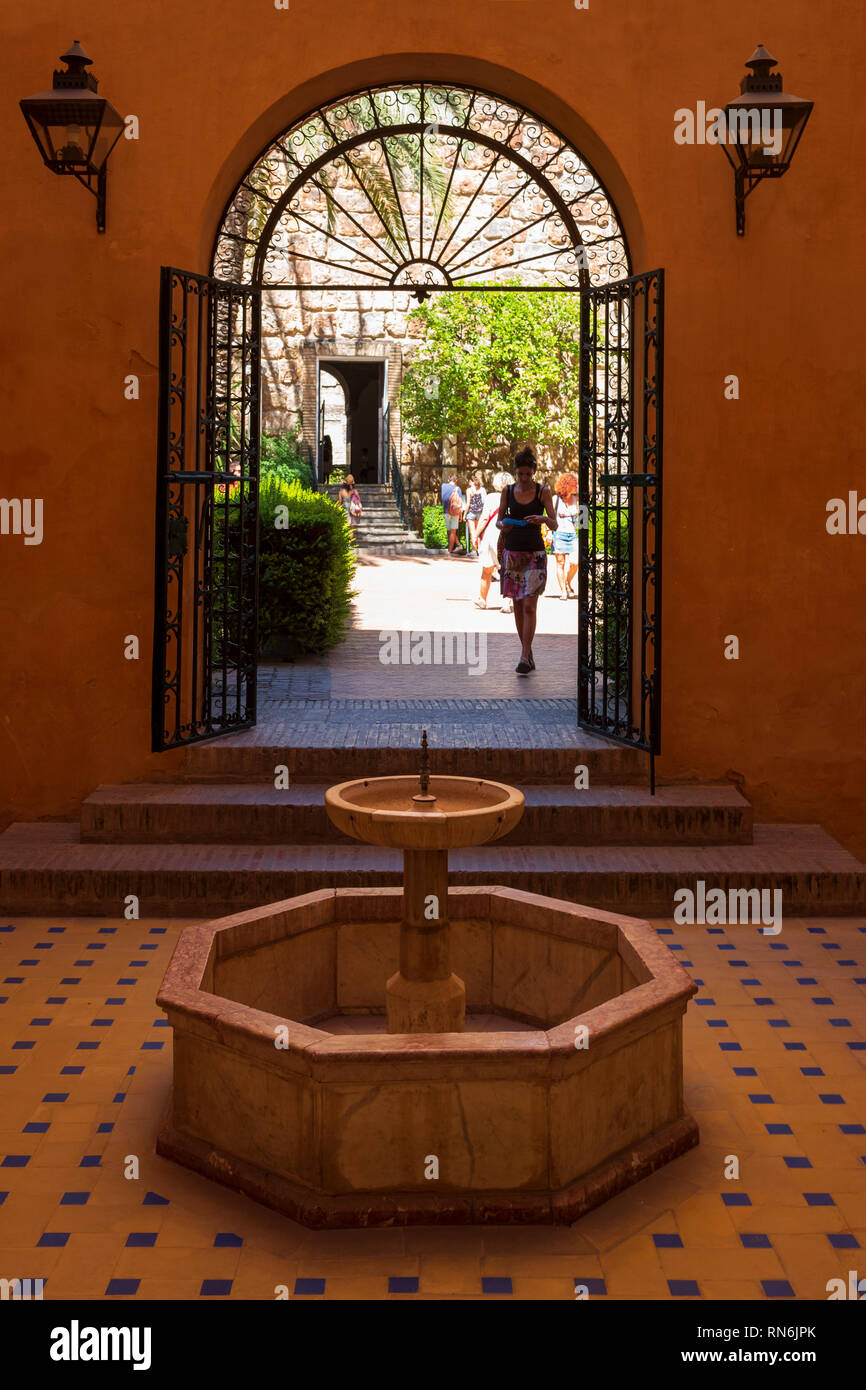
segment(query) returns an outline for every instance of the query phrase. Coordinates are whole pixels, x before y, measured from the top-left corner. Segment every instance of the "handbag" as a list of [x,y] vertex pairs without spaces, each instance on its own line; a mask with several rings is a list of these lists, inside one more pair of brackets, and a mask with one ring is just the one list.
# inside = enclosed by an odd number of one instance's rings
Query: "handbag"
[[354,491],[351,497],[349,506],[350,514],[355,518],[360,517],[363,511],[363,507],[358,492]]

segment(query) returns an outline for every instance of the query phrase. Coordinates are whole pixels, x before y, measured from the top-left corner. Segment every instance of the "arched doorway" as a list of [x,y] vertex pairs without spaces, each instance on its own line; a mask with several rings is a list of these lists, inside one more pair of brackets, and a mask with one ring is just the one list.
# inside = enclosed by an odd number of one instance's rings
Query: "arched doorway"
[[[262,344],[283,313],[297,314],[294,336],[309,339],[306,327],[341,293],[369,299],[487,291],[577,293],[581,298],[581,486],[591,523],[580,535],[581,605],[577,682],[581,724],[654,754],[659,748],[662,271],[632,277],[625,237],[613,201],[589,164],[560,133],[523,106],[474,86],[420,81],[369,87],[315,108],[278,135],[252,162],[229,200],[217,231],[210,276],[163,271],[163,419],[153,746],[161,748],[247,727],[255,721],[256,494],[262,393]],[[318,409],[302,421],[313,453],[318,446]],[[385,403],[392,438],[400,433],[392,399]],[[308,358],[327,357],[330,339],[324,333],[322,354],[303,341]],[[186,536],[196,536],[192,564],[184,565]],[[194,412],[191,397],[203,395],[205,409]],[[300,393],[310,387],[299,369]],[[166,578],[160,604],[160,564]]]
[[351,473],[360,485],[385,481],[382,472],[384,426],[387,422],[388,376],[388,357],[383,353],[371,352],[361,357],[344,351],[340,356],[326,356],[324,349],[314,355],[317,367],[318,437],[315,466],[317,482],[328,483],[328,467],[339,475]]

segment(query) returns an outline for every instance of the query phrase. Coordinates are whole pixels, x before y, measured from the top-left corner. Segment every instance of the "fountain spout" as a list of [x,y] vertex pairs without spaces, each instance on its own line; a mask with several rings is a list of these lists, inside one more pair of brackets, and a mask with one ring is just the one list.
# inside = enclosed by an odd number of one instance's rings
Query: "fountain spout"
[[420,791],[412,796],[412,801],[423,809],[432,807],[437,798],[429,792],[429,784],[430,780],[428,742],[426,728],[422,731],[421,752],[421,767],[419,773],[419,783]]

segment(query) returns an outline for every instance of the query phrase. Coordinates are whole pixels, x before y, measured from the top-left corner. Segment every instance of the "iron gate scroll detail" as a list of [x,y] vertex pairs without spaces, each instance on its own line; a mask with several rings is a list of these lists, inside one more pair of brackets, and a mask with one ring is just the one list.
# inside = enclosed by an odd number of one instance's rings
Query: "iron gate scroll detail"
[[589,525],[579,532],[580,588],[578,703],[581,727],[650,753],[651,781],[654,789],[654,757],[660,752],[663,355],[664,271],[657,270],[581,292],[581,345],[580,500],[587,505]]
[[167,267],[161,268],[154,648],[152,719],[152,747],[158,751],[250,727],[256,718],[258,499],[260,439],[260,391],[261,294],[259,289]]

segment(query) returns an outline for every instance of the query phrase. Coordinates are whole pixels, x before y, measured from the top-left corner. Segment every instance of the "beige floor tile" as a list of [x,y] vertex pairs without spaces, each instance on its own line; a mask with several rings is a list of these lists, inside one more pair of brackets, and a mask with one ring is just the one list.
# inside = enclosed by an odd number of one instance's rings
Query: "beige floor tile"
[[[667,1278],[697,1279],[702,1300],[764,1298],[761,1279],[786,1278],[800,1299],[825,1298],[826,1280],[855,1266],[866,1244],[866,1136],[842,1135],[838,1124],[860,1121],[866,1108],[866,1058],[845,1046],[866,1029],[833,1030],[829,1016],[863,1019],[863,988],[851,985],[820,946],[825,939],[843,941],[845,954],[858,958],[865,939],[853,923],[827,919],[828,938],[808,934],[809,922],[785,922],[786,954],[750,935],[734,939],[749,968],[733,971],[706,933],[679,934],[716,1008],[690,1008],[686,1021],[686,1093],[703,1136],[700,1146],[569,1227],[425,1228],[314,1232],[156,1155],[152,1146],[171,1081],[171,1049],[141,1053],[143,1039],[170,1041],[169,1030],[153,1030],[156,990],[183,921],[169,923],[166,935],[151,939],[145,922],[105,940],[81,987],[59,987],[60,976],[86,974],[73,966],[107,921],[68,918],[51,954],[52,983],[46,973],[13,990],[0,1015],[0,1041],[34,1038],[37,1048],[9,1055],[17,1071],[5,1081],[0,1153],[31,1153],[28,1167],[0,1169],[0,1190],[10,1192],[0,1211],[0,1255],[51,1273],[46,1298],[65,1296],[101,1301],[111,1277],[140,1278],[139,1298],[198,1299],[203,1278],[232,1278],[232,1298],[273,1298],[277,1283],[293,1288],[296,1277],[326,1277],[328,1300],[385,1299],[389,1274],[420,1277],[418,1301],[482,1301],[481,1276],[511,1277],[516,1300],[574,1301],[573,1277],[604,1278],[610,1299],[668,1299]],[[21,959],[54,921],[24,923],[14,945]],[[766,1231],[773,1243],[771,1250],[745,1250],[740,1231]],[[35,1243],[44,1229],[71,1232],[68,1246],[41,1248]],[[140,941],[159,945],[147,968],[129,968]],[[828,1232],[856,1233],[861,1250],[834,1250]],[[803,1200],[803,1191],[830,1191],[837,1205],[810,1209]],[[741,1159],[741,1179],[733,1186],[723,1178],[724,1157],[731,1152]],[[652,1232],[679,1232],[684,1248],[656,1250]],[[733,1189],[751,1194],[749,1208],[725,1208],[720,1195]],[[154,1248],[125,1247],[131,1231],[156,1231]],[[132,1152],[141,1158],[140,1181],[126,1182],[122,1162]],[[63,1191],[91,1191],[86,1207],[60,1206]],[[213,1247],[216,1232],[231,1232],[243,1238],[243,1247]],[[786,1169],[784,1155],[808,1156],[812,1169]],[[44,1136],[21,1133],[31,1119],[51,1122]],[[747,1095],[765,1091],[775,1096],[774,1106],[752,1105]],[[41,1099],[49,1091],[70,1091],[70,1101],[54,1105]],[[99,1170],[78,1167],[86,1152],[103,1155]],[[149,1189],[169,1199],[169,1206],[142,1206]],[[722,1053],[717,1044],[726,1038],[742,1042],[740,1053]],[[769,1135],[766,1123],[788,1123],[793,1135]],[[819,1095],[842,1093],[845,1106],[824,1106]],[[111,1029],[91,1029],[93,1017],[115,1016]],[[791,1029],[769,1029],[769,1017],[788,1017]],[[710,1017],[727,1017],[729,1030],[706,1028]],[[45,997],[55,993],[69,998],[64,1006],[45,1006]],[[53,1015],[50,1028],[32,1029],[30,1019]],[[835,999],[828,1009],[810,1004],[812,994]],[[802,1077],[803,1066],[821,1066],[825,1077]],[[77,1050],[84,1039],[102,1043],[97,1053]],[[755,1067],[757,1077],[735,1077],[736,1066]],[[141,983],[120,988],[117,977],[134,974]],[[785,1041],[804,1041],[805,1052],[786,1052]],[[815,976],[816,987],[796,986],[799,974]],[[788,970],[783,953],[803,961],[802,969]],[[66,1065],[86,1068],[80,1076],[62,1076]],[[112,1133],[96,1135],[99,1122],[114,1122]],[[755,1006],[755,995],[771,996],[774,1006]],[[104,1000],[117,995],[129,1000],[111,1009]],[[742,987],[739,979],[760,978],[761,987]]]

